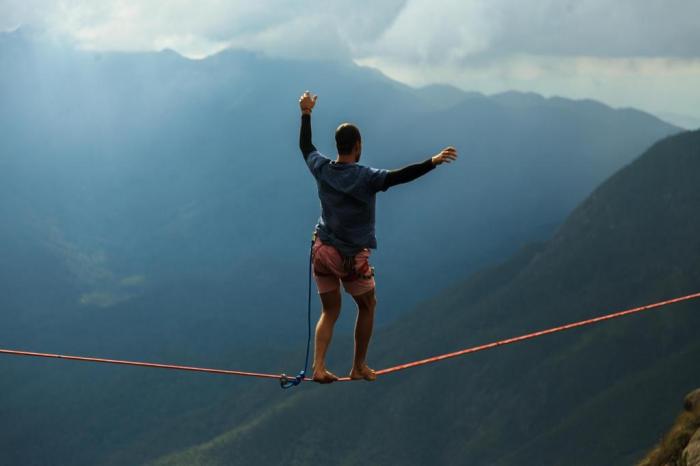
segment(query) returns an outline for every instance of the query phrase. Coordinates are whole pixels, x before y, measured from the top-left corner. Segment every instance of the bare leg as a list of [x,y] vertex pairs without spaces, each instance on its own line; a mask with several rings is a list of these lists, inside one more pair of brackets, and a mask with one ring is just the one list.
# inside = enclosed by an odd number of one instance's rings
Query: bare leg
[[340,289],[333,291],[320,294],[322,305],[322,312],[316,327],[315,341],[314,364],[313,380],[322,383],[329,383],[337,380],[337,376],[326,370],[325,363],[326,353],[332,337],[334,325],[338,318],[341,306],[341,298]]
[[353,366],[349,376],[353,379],[364,379],[370,381],[376,380],[375,371],[368,367],[366,363],[367,350],[373,329],[374,316],[376,305],[375,291],[373,289],[359,296],[353,296],[358,306],[358,311],[355,329],[355,346]]

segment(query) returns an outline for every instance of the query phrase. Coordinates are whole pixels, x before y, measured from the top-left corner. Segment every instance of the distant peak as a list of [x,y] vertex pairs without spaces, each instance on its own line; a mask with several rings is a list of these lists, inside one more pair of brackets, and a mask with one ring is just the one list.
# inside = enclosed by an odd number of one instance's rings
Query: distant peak
[[434,91],[436,90],[453,92],[458,93],[465,93],[461,89],[451,84],[443,83],[432,83],[416,88],[420,91]]
[[434,83],[413,89],[417,95],[428,103],[434,106],[435,109],[445,109],[456,106],[468,99],[481,98],[485,97],[482,93],[476,92],[465,91],[453,85],[444,83]]
[[[174,59],[185,60],[195,60],[195,59],[187,57],[176,50],[171,48],[164,48],[156,52],[161,57],[165,59],[169,59],[176,60]],[[149,52],[144,52],[147,53]]]
[[526,104],[530,105],[544,102],[548,99],[537,93],[533,92],[528,92],[512,91],[513,90],[490,95],[489,97],[498,102],[510,104]]

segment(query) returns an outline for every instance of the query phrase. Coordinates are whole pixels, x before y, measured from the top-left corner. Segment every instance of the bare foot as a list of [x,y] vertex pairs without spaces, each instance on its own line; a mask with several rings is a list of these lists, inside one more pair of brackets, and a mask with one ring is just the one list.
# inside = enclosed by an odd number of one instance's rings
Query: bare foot
[[339,379],[338,377],[331,372],[325,369],[320,370],[314,370],[312,380],[319,383],[324,384],[331,383]]
[[363,366],[357,367],[353,367],[350,373],[349,377],[353,380],[359,380],[363,379],[367,381],[375,381],[377,376],[376,377],[376,372],[365,364],[361,365]]

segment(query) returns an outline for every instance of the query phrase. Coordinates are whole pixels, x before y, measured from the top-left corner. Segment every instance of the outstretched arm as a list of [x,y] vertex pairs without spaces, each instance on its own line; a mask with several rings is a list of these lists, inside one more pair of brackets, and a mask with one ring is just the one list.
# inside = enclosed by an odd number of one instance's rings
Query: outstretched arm
[[316,149],[312,142],[311,119],[311,113],[316,101],[317,97],[316,95],[312,96],[308,90],[300,97],[299,101],[301,112],[301,124],[299,146],[305,160],[310,153],[316,150]]
[[422,162],[406,166],[400,169],[392,170],[387,173],[382,190],[386,190],[391,187],[400,184],[410,182],[427,173],[437,166],[443,163],[449,163],[453,161],[457,158],[457,152],[454,147],[449,146],[436,155],[427,159]]

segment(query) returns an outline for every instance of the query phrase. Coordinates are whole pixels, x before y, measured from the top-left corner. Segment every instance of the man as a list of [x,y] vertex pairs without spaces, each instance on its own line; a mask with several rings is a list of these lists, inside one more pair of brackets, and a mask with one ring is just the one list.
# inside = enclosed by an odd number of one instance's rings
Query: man
[[375,226],[375,196],[378,191],[385,191],[390,187],[416,179],[442,163],[451,162],[457,158],[457,150],[450,146],[425,161],[396,170],[377,169],[359,165],[362,148],[360,132],[356,126],[345,122],[337,128],[335,136],[338,155],[334,161],[318,152],[312,143],[310,117],[318,97],[307,91],[299,98],[301,113],[300,148],[308,167],[316,180],[321,204],[321,214],[315,232],[316,239],[312,249],[312,268],[322,305],[322,312],[316,327],[313,381],[331,383],[339,378],[325,368],[325,357],[341,307],[340,281],[356,302],[358,309],[355,331],[354,359],[349,376],[354,380],[375,381],[377,373],[366,364],[367,349],[372,332],[376,304],[374,270],[369,263],[370,249],[376,249]]

